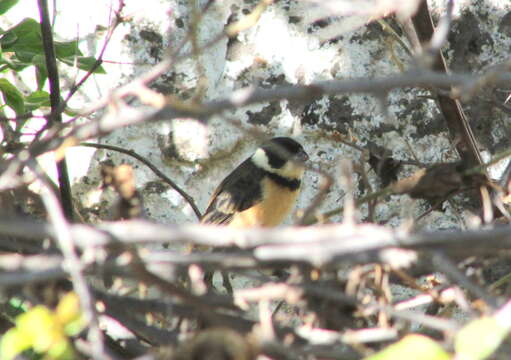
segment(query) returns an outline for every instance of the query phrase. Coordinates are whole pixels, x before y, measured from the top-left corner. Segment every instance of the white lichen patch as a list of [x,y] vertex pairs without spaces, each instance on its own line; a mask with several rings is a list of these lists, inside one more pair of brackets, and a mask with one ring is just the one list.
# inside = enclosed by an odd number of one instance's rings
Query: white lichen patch
[[208,156],[208,150],[207,146],[208,142],[208,129],[205,124],[195,119],[177,119],[172,122],[172,139],[179,158],[189,162],[193,162],[202,159],[206,159]]

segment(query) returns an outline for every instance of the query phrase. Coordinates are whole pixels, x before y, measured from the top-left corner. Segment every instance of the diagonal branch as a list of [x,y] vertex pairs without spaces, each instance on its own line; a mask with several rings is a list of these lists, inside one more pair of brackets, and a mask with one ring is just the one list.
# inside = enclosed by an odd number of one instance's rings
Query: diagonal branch
[[81,146],[91,147],[99,149],[105,149],[119,152],[130,156],[138,160],[148,167],[159,177],[168,184],[176,191],[186,200],[193,210],[196,216],[200,221],[201,215],[200,211],[195,203],[194,199],[189,195],[180,187],[172,180],[168,177],[153,164],[148,160],[144,157],[140,155],[132,150],[128,150],[120,147],[106,144],[90,143],[80,143]]
[[[439,93],[437,96],[438,105],[443,114],[451,135],[455,140],[457,149],[462,159],[468,167],[482,164],[483,162],[480,154],[472,131],[470,125],[459,100],[450,97]],[[424,44],[431,40],[435,40],[432,49],[434,53],[432,69],[441,73],[447,73],[448,69],[444,58],[439,48],[441,42],[436,38],[440,36],[436,33],[428,6],[427,1],[422,1],[417,13],[412,19],[418,39]],[[446,33],[446,29],[440,28],[440,30]]]
[[[89,324],[89,330],[88,335],[92,348],[93,357],[95,360],[104,359],[109,359],[105,352],[103,338],[95,308],[94,298],[89,290],[85,277],[82,264],[76,252],[75,244],[71,232],[71,227],[64,215],[59,202],[52,189],[42,177],[38,177],[42,186],[41,197],[55,231],[55,239],[64,256],[65,261],[64,263],[71,276],[73,287],[79,297],[85,317]],[[35,165],[33,170],[36,175],[39,169]]]

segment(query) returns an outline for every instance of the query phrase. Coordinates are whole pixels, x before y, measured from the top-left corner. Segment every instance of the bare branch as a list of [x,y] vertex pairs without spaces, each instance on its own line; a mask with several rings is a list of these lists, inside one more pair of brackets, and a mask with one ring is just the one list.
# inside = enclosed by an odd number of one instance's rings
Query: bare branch
[[144,157],[132,150],[128,150],[120,147],[106,144],[88,143],[82,143],[79,145],[101,149],[105,149],[120,152],[124,154],[128,155],[138,160],[144,164],[148,167],[159,177],[168,184],[176,191],[186,200],[193,210],[198,220],[200,220],[201,216],[200,210],[199,210],[192,197],[183,190],[172,180],[168,177],[153,164],[148,160]]
[[76,252],[74,240],[70,231],[70,226],[62,212],[59,202],[52,189],[41,176],[39,177],[42,187],[41,196],[55,231],[55,238],[64,256],[65,261],[64,265],[68,270],[70,274],[74,289],[79,296],[83,311],[89,326],[88,338],[92,346],[93,359],[110,359],[110,357],[106,354],[103,341],[103,336],[99,324],[97,316],[93,297],[89,290],[83,271],[81,262]]

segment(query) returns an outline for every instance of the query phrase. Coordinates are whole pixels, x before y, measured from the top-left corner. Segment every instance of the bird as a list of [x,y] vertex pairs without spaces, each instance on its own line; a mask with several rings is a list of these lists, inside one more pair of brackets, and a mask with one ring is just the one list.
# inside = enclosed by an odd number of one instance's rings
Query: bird
[[301,189],[302,181],[305,170],[305,162],[310,158],[300,143],[289,137],[274,137],[260,146],[252,155],[244,161],[222,180],[212,195],[205,212],[201,219],[201,223],[228,226],[234,228],[265,227],[273,227],[282,223],[293,209]]

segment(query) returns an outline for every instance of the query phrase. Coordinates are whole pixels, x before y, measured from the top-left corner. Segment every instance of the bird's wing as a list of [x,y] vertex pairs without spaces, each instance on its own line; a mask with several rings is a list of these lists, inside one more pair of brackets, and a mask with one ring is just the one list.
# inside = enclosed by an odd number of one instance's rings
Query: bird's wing
[[235,213],[240,212],[249,208],[262,201],[262,195],[261,182],[263,174],[250,159],[247,159],[222,181],[213,194],[206,210],[201,220],[204,223],[228,225],[231,221]]

